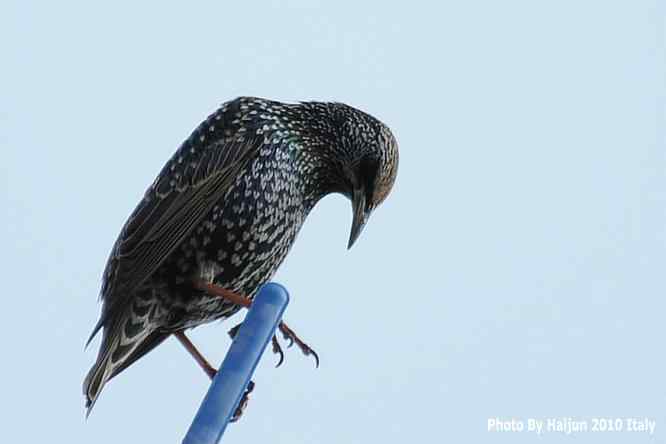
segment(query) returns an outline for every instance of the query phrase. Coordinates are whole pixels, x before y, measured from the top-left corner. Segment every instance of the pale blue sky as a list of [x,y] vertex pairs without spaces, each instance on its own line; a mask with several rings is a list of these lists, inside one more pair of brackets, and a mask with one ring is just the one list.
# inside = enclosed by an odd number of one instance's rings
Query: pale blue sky
[[[256,390],[243,420],[228,430],[225,442],[330,443],[478,442],[503,443],[534,442],[534,435],[487,433],[487,417],[602,416],[647,416],[657,421],[656,437],[626,434],[548,435],[540,442],[666,442],[665,322],[666,199],[664,3],[657,1],[478,1],[466,2],[182,2],[115,2],[102,6],[88,2],[3,1],[0,7],[0,144],[2,148],[0,201],[6,228],[0,232],[3,285],[2,369],[3,442],[139,443],[180,442],[207,387],[207,380],[175,340],[170,340],[111,382],[85,423],[81,380],[93,361],[98,342],[84,353],[83,344],[98,316],[97,294],[106,257],[124,221],[166,160],[193,128],[222,102],[243,94],[291,101],[313,99],[343,101],[374,114],[392,127],[401,147],[400,173],[393,194],[375,214],[353,250],[345,251],[351,217],[350,204],[340,196],[325,198],[312,214],[277,279],[292,292],[286,319],[321,354],[321,368],[291,349],[282,368],[272,369],[276,358],[266,355],[255,376]],[[228,324],[213,324],[195,330],[191,337],[214,362],[220,362],[228,345]]]

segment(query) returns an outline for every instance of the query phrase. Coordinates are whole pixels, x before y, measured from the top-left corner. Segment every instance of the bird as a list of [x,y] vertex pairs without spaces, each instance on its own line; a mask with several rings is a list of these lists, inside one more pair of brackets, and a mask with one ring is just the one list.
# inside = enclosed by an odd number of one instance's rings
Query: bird
[[[287,255],[309,213],[324,196],[334,193],[345,195],[352,203],[352,222],[347,248],[355,244],[371,214],[388,196],[396,179],[399,160],[397,141],[389,127],[373,116],[344,103],[315,101],[287,103],[256,97],[239,97],[224,103],[204,120],[179,147],[149,187],[121,230],[104,269],[100,293],[101,314],[86,345],[102,330],[102,339],[96,360],[84,379],[83,390],[88,416],[106,383],[172,335],[180,341],[211,378],[217,373],[185,335],[185,331],[209,322],[226,319],[251,303],[261,286],[270,280]],[[295,341],[304,353],[318,355],[284,323],[280,323],[280,330],[287,340]],[[273,350],[283,356],[279,345],[273,336]]]

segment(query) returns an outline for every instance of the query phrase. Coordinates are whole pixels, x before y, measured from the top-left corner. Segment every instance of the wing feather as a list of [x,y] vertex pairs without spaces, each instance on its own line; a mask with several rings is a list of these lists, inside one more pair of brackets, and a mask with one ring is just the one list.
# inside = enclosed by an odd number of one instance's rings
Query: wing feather
[[[218,162],[211,168],[207,168],[211,160],[218,160],[209,154],[202,157],[192,175],[192,183],[182,190],[174,191],[165,197],[149,199],[136,215],[119,241],[115,258],[118,262],[117,266],[121,276],[116,273],[117,287],[125,292],[132,292],[160,266],[169,255],[197,225],[200,221],[224,195],[237,176],[256,152],[261,144],[258,140],[250,140],[241,144],[236,141],[231,143],[223,143],[208,149],[212,151],[237,151],[233,154],[217,158],[225,162]],[[136,224],[136,230],[130,230]]]
[[[169,256],[188,236],[201,220],[226,193],[238,176],[258,153],[264,138],[259,135],[251,137],[233,129],[232,121],[238,114],[238,99],[208,118],[181,147],[166,165],[128,220],[115,244],[105,270],[101,296],[104,303],[102,315],[92,334],[91,340],[118,306],[122,306],[137,288],[156,271]],[[211,140],[207,145],[195,144],[213,121],[225,137]],[[219,112],[223,114],[222,118],[218,117]]]

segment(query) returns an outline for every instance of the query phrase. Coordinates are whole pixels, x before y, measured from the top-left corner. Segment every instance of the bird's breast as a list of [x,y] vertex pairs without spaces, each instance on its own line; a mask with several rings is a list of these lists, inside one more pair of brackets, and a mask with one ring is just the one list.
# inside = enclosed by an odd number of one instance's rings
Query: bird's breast
[[[274,158],[255,161],[240,175],[226,193],[214,206],[175,253],[172,261],[181,280],[196,278],[215,283],[249,297],[253,297],[259,287],[271,278],[286,256],[309,211],[303,195],[303,187],[297,174],[282,161]],[[215,306],[211,311],[222,311],[222,306]],[[210,301],[201,300],[197,303],[210,305]]]

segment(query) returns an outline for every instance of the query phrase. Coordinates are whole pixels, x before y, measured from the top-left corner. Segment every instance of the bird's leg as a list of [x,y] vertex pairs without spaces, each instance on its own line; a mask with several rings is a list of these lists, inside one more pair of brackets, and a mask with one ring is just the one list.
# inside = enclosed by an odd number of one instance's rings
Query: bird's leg
[[215,377],[217,371],[206,359],[198,350],[194,345],[184,333],[183,331],[179,331],[174,333],[174,335],[180,342],[195,360],[203,370],[207,374],[211,380]]
[[[250,307],[252,303],[251,299],[216,285],[200,280],[194,280],[194,287],[211,295],[219,297],[239,306]],[[255,385],[253,381],[250,381],[236,410],[230,422],[236,422],[241,416],[249,400],[249,395],[253,390]],[[238,326],[232,329],[229,333],[232,338],[237,334]],[[197,355],[203,358],[190,342],[190,346],[195,350]],[[196,355],[192,354],[198,362],[200,362]],[[191,349],[186,346],[186,348]]]
[[[176,337],[197,362],[208,376],[213,379],[217,373],[217,370],[215,370],[184,333],[183,331],[173,333]],[[230,421],[235,422],[241,417],[243,412],[249,401],[249,395],[253,390],[255,385],[253,381],[250,381],[236,410]]]
[[317,353],[309,346],[298,337],[292,329],[287,326],[287,324],[281,321],[279,325],[279,328],[283,335],[284,339],[291,341],[289,347],[295,343],[303,353],[303,354],[307,356],[312,355],[314,358],[316,363],[316,367],[319,367],[319,358]]
[[252,303],[252,300],[246,297],[226,289],[222,287],[199,280],[195,280],[194,285],[197,289],[201,290],[211,295],[219,297],[240,306],[246,307],[250,307]]
[[[215,285],[200,280],[194,281],[195,287],[212,295],[220,297],[238,305],[248,307],[252,304],[251,299]],[[316,366],[319,367],[319,358],[316,352],[298,337],[284,322],[280,322],[279,328],[282,333],[284,338],[291,341],[289,347],[295,343],[306,356],[312,355],[316,362]],[[272,342],[274,353],[280,354],[280,360],[277,366],[281,365],[283,361],[283,352],[274,335]],[[235,326],[229,333],[234,337],[239,326]]]

